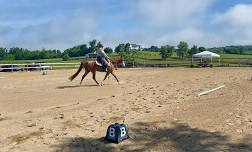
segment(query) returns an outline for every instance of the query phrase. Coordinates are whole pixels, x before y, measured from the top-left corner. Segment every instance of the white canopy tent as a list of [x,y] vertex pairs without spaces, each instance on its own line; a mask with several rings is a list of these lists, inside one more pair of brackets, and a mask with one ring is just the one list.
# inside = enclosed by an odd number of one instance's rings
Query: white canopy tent
[[220,55],[217,54],[209,51],[205,51],[192,55],[192,61],[193,63],[193,58],[201,58],[202,61],[202,58],[210,58],[211,60],[211,65],[212,63],[212,58],[219,58],[219,65],[220,63]]

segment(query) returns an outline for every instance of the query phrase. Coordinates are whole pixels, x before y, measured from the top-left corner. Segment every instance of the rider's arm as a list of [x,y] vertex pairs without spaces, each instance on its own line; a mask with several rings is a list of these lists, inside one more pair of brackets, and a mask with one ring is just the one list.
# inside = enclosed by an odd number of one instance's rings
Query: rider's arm
[[103,51],[105,50],[100,51],[102,52],[105,58],[109,59],[109,58],[105,52]]

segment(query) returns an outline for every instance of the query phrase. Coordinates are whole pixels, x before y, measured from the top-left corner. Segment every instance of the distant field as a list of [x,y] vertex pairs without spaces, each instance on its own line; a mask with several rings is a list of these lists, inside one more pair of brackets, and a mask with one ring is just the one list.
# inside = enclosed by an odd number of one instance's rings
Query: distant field
[[[133,62],[132,61],[136,64],[168,64],[171,66],[190,66],[191,64],[191,58],[179,59],[176,55],[175,53],[169,58],[165,60],[162,60],[160,56],[159,52],[146,52],[143,51],[139,52],[135,53],[137,54],[132,55],[131,59],[133,59],[129,62]],[[221,54],[221,58],[220,58],[222,67],[223,66],[247,66],[252,65],[252,55],[246,55],[226,54]],[[219,59],[217,58],[213,58],[213,64],[214,66],[218,66],[219,64]],[[194,65],[197,65],[200,61],[200,59],[194,59]],[[207,61],[210,62],[210,60]]]
[[[126,63],[130,64],[134,63],[135,65],[148,64],[165,64],[171,66],[178,66],[187,67],[191,65],[191,58],[179,59],[176,55],[175,53],[169,58],[165,60],[161,59],[160,54],[159,52],[151,52],[141,51],[125,57],[126,61]],[[64,61],[60,58],[51,59],[33,60],[18,60],[10,61],[0,60],[0,64],[25,64],[35,62],[41,62],[48,63],[56,69],[59,69],[74,68],[78,67],[79,63],[85,58],[83,57],[73,57],[75,58],[71,58],[67,61]],[[223,66],[251,66],[252,64],[252,55],[246,55],[226,54],[221,54],[221,58],[220,58],[222,67]],[[213,65],[218,67],[219,63],[219,59],[213,59]],[[193,63],[196,67],[200,61],[195,59]],[[111,56],[115,56],[114,52]],[[210,63],[210,60],[207,61]]]

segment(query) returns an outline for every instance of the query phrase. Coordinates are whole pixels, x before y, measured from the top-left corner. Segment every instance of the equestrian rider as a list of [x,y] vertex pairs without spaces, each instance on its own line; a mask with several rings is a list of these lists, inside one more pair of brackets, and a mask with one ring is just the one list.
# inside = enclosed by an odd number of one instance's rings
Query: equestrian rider
[[109,66],[110,68],[109,62],[109,58],[105,52],[104,53],[103,45],[99,42],[98,41],[96,53],[97,53],[97,61],[101,63],[102,63],[103,67],[104,67],[105,71],[108,71]]

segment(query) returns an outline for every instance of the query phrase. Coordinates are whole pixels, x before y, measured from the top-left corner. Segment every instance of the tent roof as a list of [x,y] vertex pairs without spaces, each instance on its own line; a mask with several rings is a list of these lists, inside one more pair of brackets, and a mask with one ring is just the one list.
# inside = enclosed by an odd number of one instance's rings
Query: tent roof
[[199,57],[200,58],[207,57],[211,58],[212,57],[219,57],[221,56],[217,54],[209,51],[204,51],[193,55],[192,57]]

